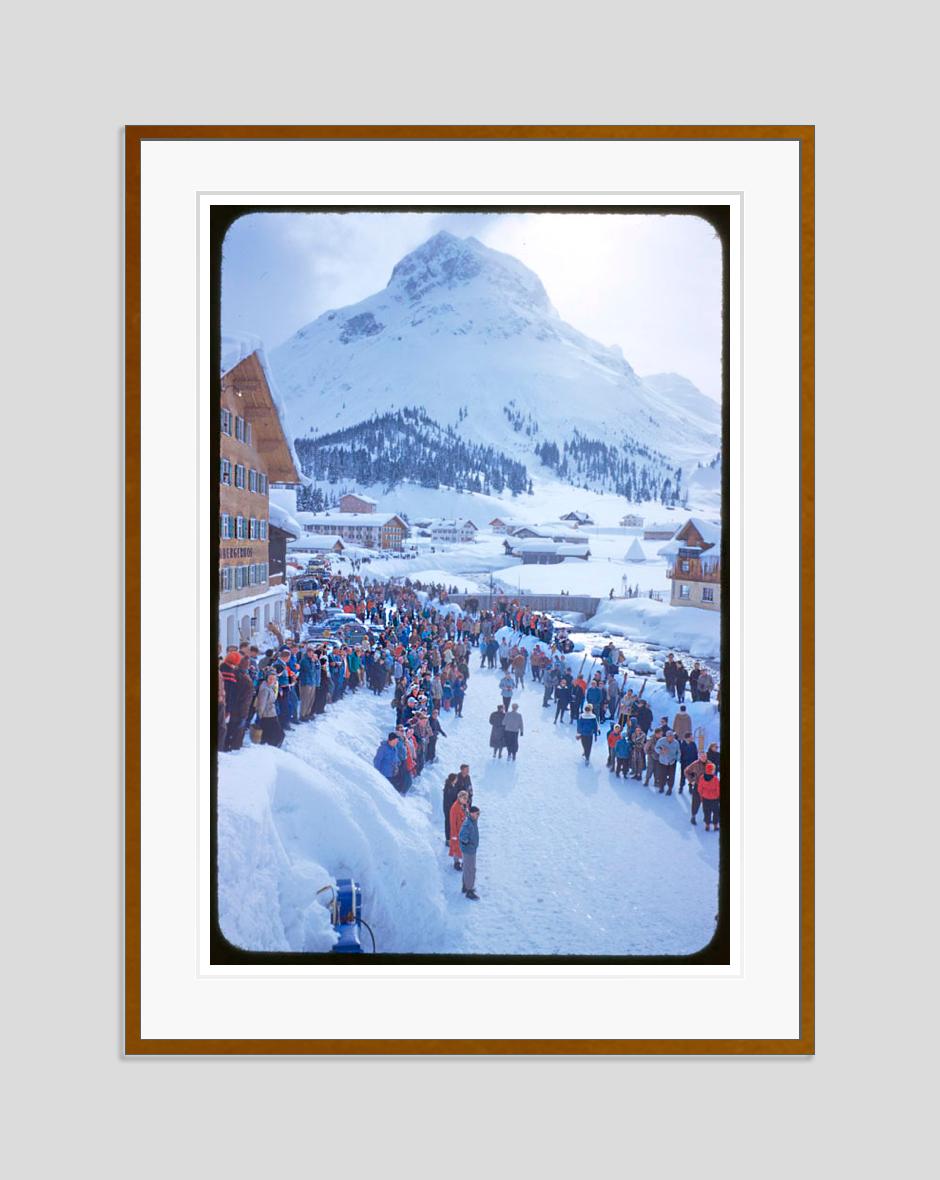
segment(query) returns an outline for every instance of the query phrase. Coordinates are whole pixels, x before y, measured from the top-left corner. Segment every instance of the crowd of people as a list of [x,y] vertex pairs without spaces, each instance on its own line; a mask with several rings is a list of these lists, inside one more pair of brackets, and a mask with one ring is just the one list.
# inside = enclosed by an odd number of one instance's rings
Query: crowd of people
[[[318,574],[319,592],[304,608],[305,626],[319,627],[317,639],[286,641],[263,652],[246,641],[219,654],[218,737],[220,751],[239,750],[250,727],[254,741],[279,747],[292,727],[310,724],[347,694],[366,690],[381,696],[391,686],[395,719],[377,748],[372,764],[403,796],[427,767],[438,762],[438,740],[447,736],[442,720],[461,717],[470,680],[472,652],[479,653],[479,668],[498,669],[501,702],[489,716],[491,757],[516,762],[525,728],[516,695],[524,689],[527,676],[542,689],[542,708],[554,708],[554,724],[572,724],[586,765],[606,723],[607,765],[614,776],[652,783],[666,795],[689,787],[692,825],[703,808],[706,830],[719,830],[719,750],[715,743],[700,752],[684,700],[687,686],[693,701],[710,699],[714,678],[697,663],[689,671],[670,652],[664,667],[666,689],[680,705],[671,721],[666,715],[656,720],[642,692],[626,687],[624,654],[611,642],[599,654],[601,668],[583,676],[586,655],[577,674],[564,659],[573,649],[566,630],[547,615],[506,600],[472,614],[446,608],[447,589],[437,586],[437,603],[408,581],[367,582],[357,574],[334,574],[325,569]],[[455,869],[462,872],[463,896],[477,901],[475,885],[479,808],[475,803],[468,764],[446,777],[442,796],[445,840]],[[519,638],[496,637],[507,627]],[[530,651],[521,636],[539,640]]]

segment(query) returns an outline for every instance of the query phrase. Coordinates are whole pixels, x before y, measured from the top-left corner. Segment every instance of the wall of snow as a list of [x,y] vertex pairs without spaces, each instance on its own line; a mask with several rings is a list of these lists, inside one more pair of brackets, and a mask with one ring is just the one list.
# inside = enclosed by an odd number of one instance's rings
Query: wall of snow
[[719,658],[721,642],[720,631],[720,612],[686,607],[676,607],[648,598],[602,601],[596,613],[586,625],[586,630],[633,638],[687,651],[695,658]]
[[353,876],[362,885],[364,917],[375,932],[379,951],[410,951],[417,945],[432,945],[442,937],[446,922],[440,869],[434,857],[423,817],[401,799],[387,781],[356,753],[330,744],[315,767],[273,746],[251,746],[219,758],[218,885],[220,927],[226,938],[235,945],[255,951],[327,951],[334,941],[324,894],[317,898],[317,890],[343,876]]

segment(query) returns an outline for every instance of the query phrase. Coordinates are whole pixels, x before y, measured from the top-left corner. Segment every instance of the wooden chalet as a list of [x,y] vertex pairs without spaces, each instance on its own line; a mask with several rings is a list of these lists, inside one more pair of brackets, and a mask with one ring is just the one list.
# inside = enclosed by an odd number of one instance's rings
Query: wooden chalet
[[223,369],[220,394],[219,479],[219,642],[226,647],[253,636],[269,623],[283,621],[286,592],[284,584],[286,542],[297,526],[285,526],[275,509],[273,522],[268,490],[271,483],[298,484],[301,480],[282,420],[260,344],[246,348],[241,341],[223,341]]
[[666,574],[672,581],[671,605],[688,606],[709,610],[721,610],[721,528],[719,524],[699,518],[690,518],[677,531],[674,537],[658,551],[672,562]]

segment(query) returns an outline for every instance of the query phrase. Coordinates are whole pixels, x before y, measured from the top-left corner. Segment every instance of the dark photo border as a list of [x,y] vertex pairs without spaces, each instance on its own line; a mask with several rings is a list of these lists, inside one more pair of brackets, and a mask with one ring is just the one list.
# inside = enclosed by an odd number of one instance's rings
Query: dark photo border
[[[242,217],[259,214],[357,214],[361,213],[506,214],[588,214],[608,216],[669,216],[696,217],[711,225],[722,246],[722,313],[721,402],[722,448],[721,677],[722,821],[720,829],[718,911],[715,933],[706,946],[687,955],[545,955],[499,954],[478,955],[386,953],[341,956],[331,952],[260,952],[235,946],[221,932],[218,913],[218,725],[212,681],[207,707],[211,722],[210,813],[210,964],[215,965],[315,965],[357,970],[390,965],[707,965],[730,964],[730,834],[732,827],[733,768],[725,752],[730,750],[729,706],[733,691],[725,658],[729,649],[730,527],[728,516],[730,477],[730,204],[710,205],[553,205],[515,204],[479,206],[429,205],[402,206],[372,205],[213,205],[210,212],[210,243],[211,423],[219,420],[221,382],[220,371],[223,244],[229,228]],[[208,658],[216,660],[218,637],[218,551],[210,545],[211,624]],[[219,487],[213,463],[208,464],[211,486],[209,535],[215,537],[219,511]]]

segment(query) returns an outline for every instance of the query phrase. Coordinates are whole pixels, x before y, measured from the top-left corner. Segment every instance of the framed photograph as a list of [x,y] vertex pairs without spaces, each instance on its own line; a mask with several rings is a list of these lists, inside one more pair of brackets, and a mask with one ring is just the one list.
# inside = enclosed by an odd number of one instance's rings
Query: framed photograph
[[[809,127],[331,127],[129,127],[126,132],[126,1049],[128,1053],[456,1054],[813,1053],[813,413],[813,129]],[[798,716],[778,706],[774,682],[799,685]]]

